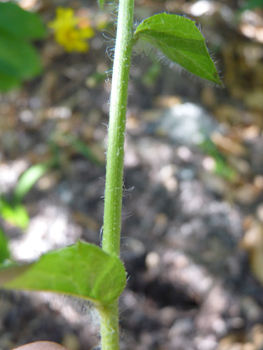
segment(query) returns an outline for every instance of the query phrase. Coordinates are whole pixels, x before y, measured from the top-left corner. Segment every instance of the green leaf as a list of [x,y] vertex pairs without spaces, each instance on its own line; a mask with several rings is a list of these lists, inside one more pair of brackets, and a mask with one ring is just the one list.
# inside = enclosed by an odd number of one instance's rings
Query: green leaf
[[37,164],[32,166],[25,171],[20,177],[16,186],[14,193],[14,198],[17,202],[21,201],[34,185],[50,168],[50,164],[44,163],[40,163],[42,164]]
[[19,87],[24,79],[32,78],[41,72],[41,65],[40,60],[36,51],[32,45],[27,41],[34,39],[42,38],[46,35],[46,30],[38,15],[24,10],[12,2],[0,2],[0,91],[5,92],[13,88]]
[[5,235],[3,230],[2,230],[0,226],[0,263],[1,263],[7,259],[9,259],[10,255],[9,247],[8,245],[8,241]]
[[148,42],[160,51],[169,59],[178,64],[190,72],[202,78],[222,86],[223,85],[220,79],[214,64],[209,54],[206,46],[204,37],[195,25],[195,22],[184,17],[176,15],[165,14],[158,14],[148,18],[138,25],[133,36],[136,43],[139,39]]
[[21,79],[33,77],[41,72],[41,66],[39,58],[35,49],[28,43],[16,38],[5,36],[1,36],[0,32],[0,73],[12,76],[12,77]]
[[103,251],[97,246],[83,242],[79,242],[71,246],[50,252],[44,255],[37,261],[25,266],[3,266],[0,270],[0,286],[8,289],[12,289],[36,291],[46,291],[67,294],[88,299],[93,302],[106,305],[111,303],[120,295],[124,288],[126,283],[126,275],[124,267],[119,258],[108,254]]
[[37,39],[42,38],[46,35],[46,30],[39,16],[38,15],[24,10],[20,7],[12,2],[0,2],[0,34],[2,37],[5,32],[8,36],[12,36],[18,39]]
[[0,197],[0,214],[3,219],[9,223],[15,226],[17,226],[23,229],[27,228],[29,221],[29,217],[26,208],[21,204],[10,205],[5,199]]

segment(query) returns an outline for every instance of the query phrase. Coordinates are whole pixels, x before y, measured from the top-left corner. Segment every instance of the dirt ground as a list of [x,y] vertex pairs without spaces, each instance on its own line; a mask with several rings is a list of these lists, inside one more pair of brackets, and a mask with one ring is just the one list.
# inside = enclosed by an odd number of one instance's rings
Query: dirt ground
[[[219,88],[195,79],[150,51],[148,58],[135,50],[132,61],[127,120],[121,255],[128,273],[127,287],[120,299],[121,337],[121,350],[263,350],[263,344],[263,147],[262,125],[263,115],[263,11],[257,10],[238,13],[242,4],[235,1],[165,1],[141,0],[136,5],[136,22],[158,12],[185,14],[199,24],[220,71],[225,88]],[[0,223],[9,239],[13,258],[17,260],[34,259],[47,251],[71,244],[80,239],[99,244],[102,224],[108,115],[109,108],[111,59],[115,28],[111,9],[103,13],[99,12],[95,1],[44,1],[40,3],[33,1],[46,22],[53,18],[56,6],[70,6],[88,15],[94,28],[102,20],[110,22],[103,34],[98,29],[94,38],[90,40],[90,50],[85,54],[68,54],[55,43],[51,34],[43,41],[37,43],[44,66],[43,75],[25,84],[22,89],[0,96],[0,191],[10,200],[20,174],[31,165],[54,160],[56,165],[39,180],[23,201],[30,217],[28,228],[23,230],[1,218]],[[92,307],[83,301],[42,293],[2,292],[0,300],[0,349],[7,350],[35,340],[48,340],[60,343],[72,350],[87,350],[99,347],[98,318]]]

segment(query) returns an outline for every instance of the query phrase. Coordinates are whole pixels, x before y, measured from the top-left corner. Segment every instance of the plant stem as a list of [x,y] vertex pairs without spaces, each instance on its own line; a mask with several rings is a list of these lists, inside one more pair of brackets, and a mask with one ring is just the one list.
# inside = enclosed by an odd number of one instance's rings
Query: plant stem
[[100,324],[101,344],[101,349],[104,350],[118,350],[119,348],[119,325],[118,304],[118,300],[115,300],[110,306],[106,306],[102,308],[99,309],[100,315]]
[[108,135],[107,160],[105,196],[104,217],[103,236],[102,249],[110,254],[119,256],[120,246],[121,216],[122,202],[123,178],[124,143],[128,89],[129,72],[132,48],[133,22],[133,14],[134,0],[119,0],[117,32],[113,71],[111,97],[110,102],[110,115]]
[[[113,70],[111,95],[110,104],[110,114],[108,134],[107,158],[104,215],[104,219],[102,249],[112,255],[119,256],[120,248],[121,214],[122,204],[123,178],[124,148],[127,100],[128,94],[128,85],[130,64],[132,48],[133,28],[133,16],[134,0],[119,0],[117,32]],[[100,309],[101,345],[102,350],[119,350],[119,329],[118,298],[109,306],[105,306]]]

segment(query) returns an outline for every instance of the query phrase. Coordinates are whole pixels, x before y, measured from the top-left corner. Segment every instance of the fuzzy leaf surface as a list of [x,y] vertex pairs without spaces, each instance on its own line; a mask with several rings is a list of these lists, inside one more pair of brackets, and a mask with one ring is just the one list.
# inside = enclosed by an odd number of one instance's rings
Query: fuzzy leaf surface
[[0,269],[0,286],[9,289],[36,291],[46,291],[67,294],[88,299],[93,302],[106,305],[109,304],[119,296],[125,287],[126,281],[126,275],[124,267],[119,258],[108,254],[103,251],[97,246],[80,241],[74,245],[50,252],[44,255],[37,261],[27,265],[17,266],[18,265],[4,266]]
[[215,66],[209,54],[206,46],[204,37],[196,26],[194,21],[178,15],[172,15],[164,13],[162,14],[158,14],[148,18],[138,25],[133,36],[136,43],[138,39],[140,39],[149,43],[156,48],[172,61],[175,62],[190,72],[202,78],[210,81],[218,85],[223,85],[218,74]]

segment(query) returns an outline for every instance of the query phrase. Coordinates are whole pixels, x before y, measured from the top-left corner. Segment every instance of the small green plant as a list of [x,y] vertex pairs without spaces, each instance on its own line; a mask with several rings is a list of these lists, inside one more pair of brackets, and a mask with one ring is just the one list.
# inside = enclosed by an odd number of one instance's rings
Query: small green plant
[[27,211],[25,207],[22,202],[24,198],[39,179],[50,169],[53,164],[53,161],[49,163],[44,163],[36,164],[30,167],[24,172],[23,172],[18,181],[16,186],[11,200],[7,200],[3,194],[0,194],[0,216],[6,221],[12,225],[19,227],[22,229],[26,229],[29,223],[29,216]]
[[[4,288],[49,291],[77,296],[91,301],[100,314],[100,324],[101,346],[102,350],[119,350],[119,322],[118,299],[126,284],[126,274],[125,269],[119,257],[120,251],[121,218],[123,183],[124,142],[126,115],[127,95],[132,48],[139,41],[151,45],[172,61],[178,64],[193,74],[218,85],[222,84],[216,69],[207,49],[204,38],[193,21],[182,16],[167,14],[158,14],[146,19],[134,29],[133,15],[134,5],[134,0],[120,0],[118,9],[117,32],[111,91],[109,128],[107,154],[105,199],[102,249],[91,244],[80,242],[62,249],[45,254],[37,261],[27,265],[20,266],[12,262],[7,262],[2,267],[0,275],[1,284]],[[100,8],[104,7],[104,0],[99,0]]]

